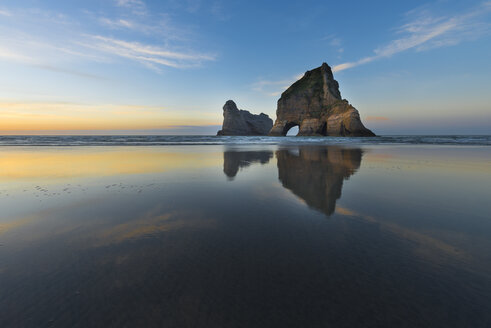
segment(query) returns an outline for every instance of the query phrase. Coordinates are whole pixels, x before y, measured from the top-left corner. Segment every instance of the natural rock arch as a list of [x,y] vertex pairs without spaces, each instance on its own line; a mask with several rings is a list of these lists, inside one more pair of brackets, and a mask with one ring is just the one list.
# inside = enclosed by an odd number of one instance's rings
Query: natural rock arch
[[299,126],[299,135],[342,136],[375,136],[375,134],[364,126],[361,121],[358,111],[345,100],[341,98],[338,82],[334,78],[330,67],[325,62],[319,67],[305,73],[305,75],[286,90],[278,101],[276,121],[269,134],[273,136],[285,136],[289,129],[295,125]]

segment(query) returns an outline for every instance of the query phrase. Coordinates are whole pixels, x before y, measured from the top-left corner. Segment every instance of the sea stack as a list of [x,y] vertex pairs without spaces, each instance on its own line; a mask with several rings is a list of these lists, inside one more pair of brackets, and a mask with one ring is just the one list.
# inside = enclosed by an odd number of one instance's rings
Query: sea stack
[[360,119],[359,112],[346,100],[341,98],[338,82],[334,78],[331,68],[324,62],[320,67],[306,72],[303,77],[292,85],[283,93],[278,101],[276,114],[277,116],[275,123],[269,134],[272,136],[285,136],[290,128],[294,126],[299,126],[299,130],[298,135],[303,136],[354,136],[358,137],[367,136],[375,136],[375,134],[364,126]]
[[263,113],[258,115],[252,114],[248,111],[238,109],[234,101],[228,100],[223,107],[223,114],[224,118],[222,128],[217,134],[219,136],[257,136],[268,135],[273,125],[272,119],[267,115]]

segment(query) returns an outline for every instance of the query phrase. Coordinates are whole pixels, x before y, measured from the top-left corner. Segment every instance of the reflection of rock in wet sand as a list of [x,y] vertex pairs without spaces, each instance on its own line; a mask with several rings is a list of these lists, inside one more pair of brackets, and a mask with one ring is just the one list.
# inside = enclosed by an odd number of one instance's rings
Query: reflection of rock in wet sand
[[353,175],[360,166],[362,157],[362,149],[350,149],[330,146],[325,148],[313,148],[315,147],[300,148],[295,153],[290,150],[280,150],[276,152],[279,179],[284,187],[290,190],[296,195],[304,200],[311,207],[330,215],[334,212],[337,198],[338,200],[341,196],[343,181]]
[[262,164],[266,164],[273,156],[273,151],[224,151],[224,173],[230,178],[234,178],[238,172],[239,168],[246,167],[254,163],[258,162]]

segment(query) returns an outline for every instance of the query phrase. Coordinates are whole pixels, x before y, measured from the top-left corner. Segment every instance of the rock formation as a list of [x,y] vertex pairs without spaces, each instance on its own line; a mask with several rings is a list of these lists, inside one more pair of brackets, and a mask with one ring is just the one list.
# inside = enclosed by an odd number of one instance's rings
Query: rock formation
[[322,147],[324,148],[310,147],[300,147],[296,154],[287,149],[277,151],[276,154],[278,170],[278,176],[283,186],[305,201],[309,206],[322,212],[329,216],[334,213],[337,200],[341,197],[343,181],[353,175],[360,166],[362,158],[362,150],[354,148],[342,148],[334,146]]
[[233,100],[228,100],[223,107],[223,113],[224,119],[222,129],[216,134],[219,136],[244,136],[267,135],[273,126],[273,122],[268,115],[262,113],[258,115],[255,115],[245,110],[239,110]]
[[299,131],[298,135],[309,136],[313,135],[328,136],[375,136],[375,134],[364,126],[361,121],[358,111],[345,100],[341,98],[338,82],[334,78],[330,67],[325,62],[321,66],[311,71],[307,71],[303,77],[292,85],[283,93],[278,101],[277,109],[276,113],[277,117],[274,125],[269,134],[273,136],[282,136],[286,135],[289,129],[294,126],[299,126]]

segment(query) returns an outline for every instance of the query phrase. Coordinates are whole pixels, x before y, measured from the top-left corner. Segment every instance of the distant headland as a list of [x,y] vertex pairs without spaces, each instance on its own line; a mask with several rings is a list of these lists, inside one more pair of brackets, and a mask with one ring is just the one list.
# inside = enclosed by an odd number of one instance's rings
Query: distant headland
[[323,63],[320,67],[307,71],[301,79],[297,81],[281,94],[277,107],[275,124],[266,114],[255,115],[243,110],[238,110],[234,102],[229,99],[223,108],[224,121],[221,129],[216,135],[258,135],[285,136],[290,128],[299,126],[298,136],[352,136],[356,137],[375,136],[373,132],[365,127],[361,121],[358,110],[351,105],[347,100],[341,98],[338,82],[334,79],[332,71],[328,64]]

